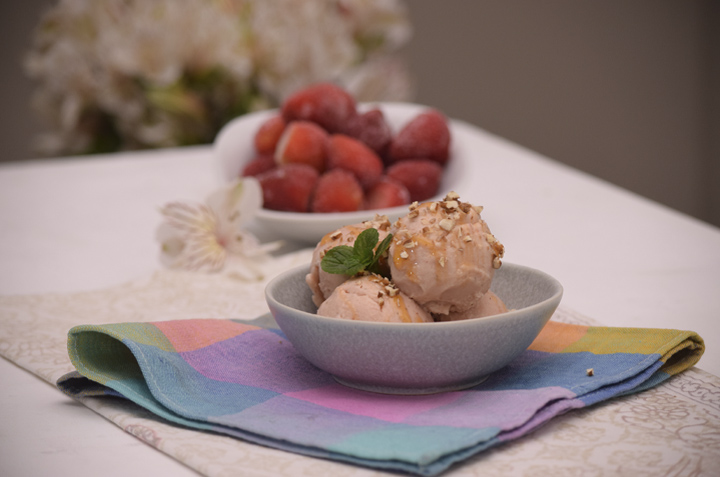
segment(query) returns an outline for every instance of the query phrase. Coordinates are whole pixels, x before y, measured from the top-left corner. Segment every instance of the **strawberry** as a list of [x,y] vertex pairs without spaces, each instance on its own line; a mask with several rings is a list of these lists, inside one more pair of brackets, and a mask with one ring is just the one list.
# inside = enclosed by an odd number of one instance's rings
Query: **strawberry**
[[326,156],[326,146],[328,135],[326,131],[312,122],[304,121],[294,121],[288,124],[278,142],[275,152],[275,160],[278,164],[299,163],[309,165],[315,168],[320,173],[325,170]]
[[314,212],[343,212],[356,211],[361,209],[363,204],[364,198],[362,187],[353,174],[343,169],[334,169],[328,171],[319,178],[317,184],[312,202],[311,210]]
[[241,174],[242,177],[255,176],[272,169],[277,165],[274,158],[271,154],[260,154],[245,165]]
[[392,139],[392,131],[385,119],[384,115],[380,109],[376,108],[350,118],[346,126],[346,134],[359,140],[376,152],[380,157],[384,156]]
[[261,154],[271,154],[273,153],[286,125],[285,121],[281,115],[275,115],[261,124],[254,137],[254,145],[257,152]]
[[331,133],[342,131],[346,122],[356,114],[356,103],[354,97],[341,88],[331,83],[317,83],[296,92],[286,99],[282,106],[282,117],[288,122],[295,120],[306,120],[316,123]]
[[380,178],[383,172],[383,162],[373,150],[358,140],[342,134],[334,134],[330,136],[327,145],[327,163],[328,169],[343,169],[353,173],[360,183],[363,188],[367,189],[376,183]]
[[386,171],[387,176],[403,184],[409,191],[411,201],[422,201],[430,198],[438,192],[440,182],[443,170],[441,165],[434,161],[426,159],[411,159],[398,162],[388,167]]
[[407,159],[416,159],[420,158],[433,160],[442,165],[446,163],[449,157],[450,132],[448,126],[446,116],[435,110],[430,110],[419,114],[404,126],[392,140],[389,150],[389,161],[392,163]]
[[366,196],[365,209],[376,209],[394,207],[411,203],[410,194],[407,188],[400,182],[384,175],[372,188],[368,190]]
[[267,209],[296,212],[309,212],[310,199],[318,181],[319,174],[316,169],[305,164],[285,164],[260,174],[256,177],[262,187],[263,195],[263,207]]

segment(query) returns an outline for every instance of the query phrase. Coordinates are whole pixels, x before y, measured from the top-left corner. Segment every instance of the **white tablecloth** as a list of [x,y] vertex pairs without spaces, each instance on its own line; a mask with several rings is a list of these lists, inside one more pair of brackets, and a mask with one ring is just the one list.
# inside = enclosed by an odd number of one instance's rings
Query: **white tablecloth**
[[[507,249],[506,260],[542,269],[559,279],[566,289],[562,304],[609,326],[681,328],[696,331],[706,340],[707,351],[697,367],[720,376],[720,233],[718,229],[479,131],[475,146],[479,154],[493,159],[470,171],[459,191],[464,199],[485,206],[484,217]],[[190,148],[0,165],[0,296],[62,294],[103,289],[153,274],[159,267],[154,231],[160,220],[157,208],[168,201],[182,199],[201,201],[218,183],[211,147]],[[149,447],[71,401],[50,386],[4,359],[0,359],[0,411],[4,424],[0,429],[0,475],[95,475],[101,467],[105,475],[195,475],[193,471]]]

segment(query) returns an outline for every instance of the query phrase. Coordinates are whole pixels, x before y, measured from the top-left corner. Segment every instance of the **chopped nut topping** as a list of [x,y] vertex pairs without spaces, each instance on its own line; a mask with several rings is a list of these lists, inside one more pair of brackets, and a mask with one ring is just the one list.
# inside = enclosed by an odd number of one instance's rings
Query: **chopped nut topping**
[[338,238],[342,235],[342,232],[339,230],[338,230],[334,232],[330,235],[330,238],[334,240]]
[[440,220],[438,226],[444,230],[449,231],[454,227],[455,223],[455,221],[451,219],[447,218]]
[[486,232],[485,237],[486,241],[491,245],[497,242],[497,240],[494,235],[487,233]]
[[419,216],[419,213],[417,209],[414,209],[408,213],[408,218],[410,218],[411,219]]
[[400,257],[404,259],[407,259],[409,256],[409,254],[404,250],[400,253]]
[[594,374],[594,369],[592,368],[588,368],[586,371],[587,376],[593,376]]
[[391,225],[389,218],[385,215],[376,214],[374,219],[369,223],[375,228],[384,231],[389,229]]
[[432,202],[429,207],[431,212],[435,212],[437,209],[438,203],[436,202]]
[[492,265],[494,269],[498,269],[501,267],[502,263],[501,258],[496,256],[493,260]]
[[386,285],[385,288],[388,293],[389,297],[393,297],[397,295],[399,291],[398,289],[391,285]]
[[382,291],[378,291],[377,294],[377,301],[381,308],[384,304],[385,300],[384,295]]
[[473,240],[471,236],[470,235],[466,235],[463,239],[464,242],[471,242]]
[[420,204],[416,201],[415,201],[409,205],[409,210],[412,211],[416,210],[419,205]]
[[417,246],[417,242],[411,239],[407,239],[403,244],[403,247],[408,248],[412,248],[416,246]]
[[453,200],[447,200],[444,205],[448,209],[457,209],[459,208],[459,204],[457,201]]
[[459,193],[458,195],[455,191],[451,191],[449,192],[448,192],[445,199],[448,200],[454,200],[459,198]]
[[473,206],[473,210],[475,210],[475,211],[478,215],[481,214],[484,209],[484,207],[482,206]]
[[438,261],[439,261],[440,266],[444,268],[446,260],[445,257],[440,257]]

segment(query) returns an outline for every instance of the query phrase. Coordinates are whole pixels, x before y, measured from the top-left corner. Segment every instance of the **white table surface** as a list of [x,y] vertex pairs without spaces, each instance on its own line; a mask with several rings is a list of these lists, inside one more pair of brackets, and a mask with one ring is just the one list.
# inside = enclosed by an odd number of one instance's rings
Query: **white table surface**
[[[506,247],[506,260],[542,269],[558,278],[565,287],[564,304],[606,325],[687,329],[697,331],[706,341],[707,351],[697,367],[720,376],[720,230],[490,135],[482,133],[477,152],[494,160],[469,174],[459,191],[464,199],[485,206],[484,218]],[[159,267],[154,231],[159,222],[158,206],[177,199],[200,201],[219,184],[211,147],[199,147],[90,157],[0,164],[0,295],[64,293],[105,288],[149,275]],[[109,475],[197,475],[192,470],[144,444],[5,359],[0,359],[0,443],[0,476],[43,475],[72,476]]]

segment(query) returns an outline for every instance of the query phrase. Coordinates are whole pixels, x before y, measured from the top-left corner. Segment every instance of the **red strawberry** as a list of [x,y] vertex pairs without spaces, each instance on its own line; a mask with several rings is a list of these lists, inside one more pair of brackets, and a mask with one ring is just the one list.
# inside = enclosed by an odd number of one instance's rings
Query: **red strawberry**
[[411,203],[410,194],[407,188],[400,182],[386,176],[384,176],[366,193],[366,209],[376,209],[400,206]]
[[295,120],[305,120],[314,122],[321,126],[331,133],[342,131],[346,122],[356,114],[356,103],[354,97],[341,88],[331,83],[317,83],[296,92],[286,99],[282,106],[282,116],[288,122]]
[[247,163],[244,167],[241,174],[242,177],[252,176],[256,176],[261,173],[265,172],[272,169],[276,167],[276,163],[274,157],[270,154],[260,154],[254,159]]
[[385,119],[384,115],[380,109],[375,108],[364,113],[351,118],[346,126],[346,134],[359,140],[375,151],[381,157],[385,154],[392,139],[392,131]]
[[334,134],[330,136],[327,145],[327,163],[328,169],[343,169],[352,172],[356,177],[363,188],[368,188],[375,184],[380,178],[383,172],[383,164],[381,159],[367,146],[358,140],[342,134]]
[[425,159],[412,159],[398,162],[388,167],[386,171],[387,176],[403,184],[409,191],[411,201],[422,201],[430,198],[438,192],[440,182],[443,170],[441,166],[436,162]]
[[449,157],[450,132],[448,126],[446,116],[435,110],[429,110],[418,115],[405,125],[393,139],[390,145],[389,154],[390,163],[406,159],[416,159],[421,158],[433,160],[442,165],[446,163]]
[[328,137],[327,132],[315,124],[307,121],[295,121],[288,124],[278,142],[275,152],[275,160],[278,164],[299,163],[309,165],[315,168],[319,172],[325,171],[326,156],[326,145]]
[[317,184],[312,202],[311,210],[314,212],[343,212],[356,211],[362,208],[364,197],[362,188],[353,174],[342,169],[334,169],[327,172],[320,177]]
[[263,190],[263,207],[267,209],[296,212],[308,212],[312,193],[318,181],[319,173],[313,167],[303,164],[286,164],[256,176]]
[[254,137],[254,143],[256,151],[261,154],[271,154],[273,153],[286,125],[285,121],[281,115],[275,115],[261,124]]

